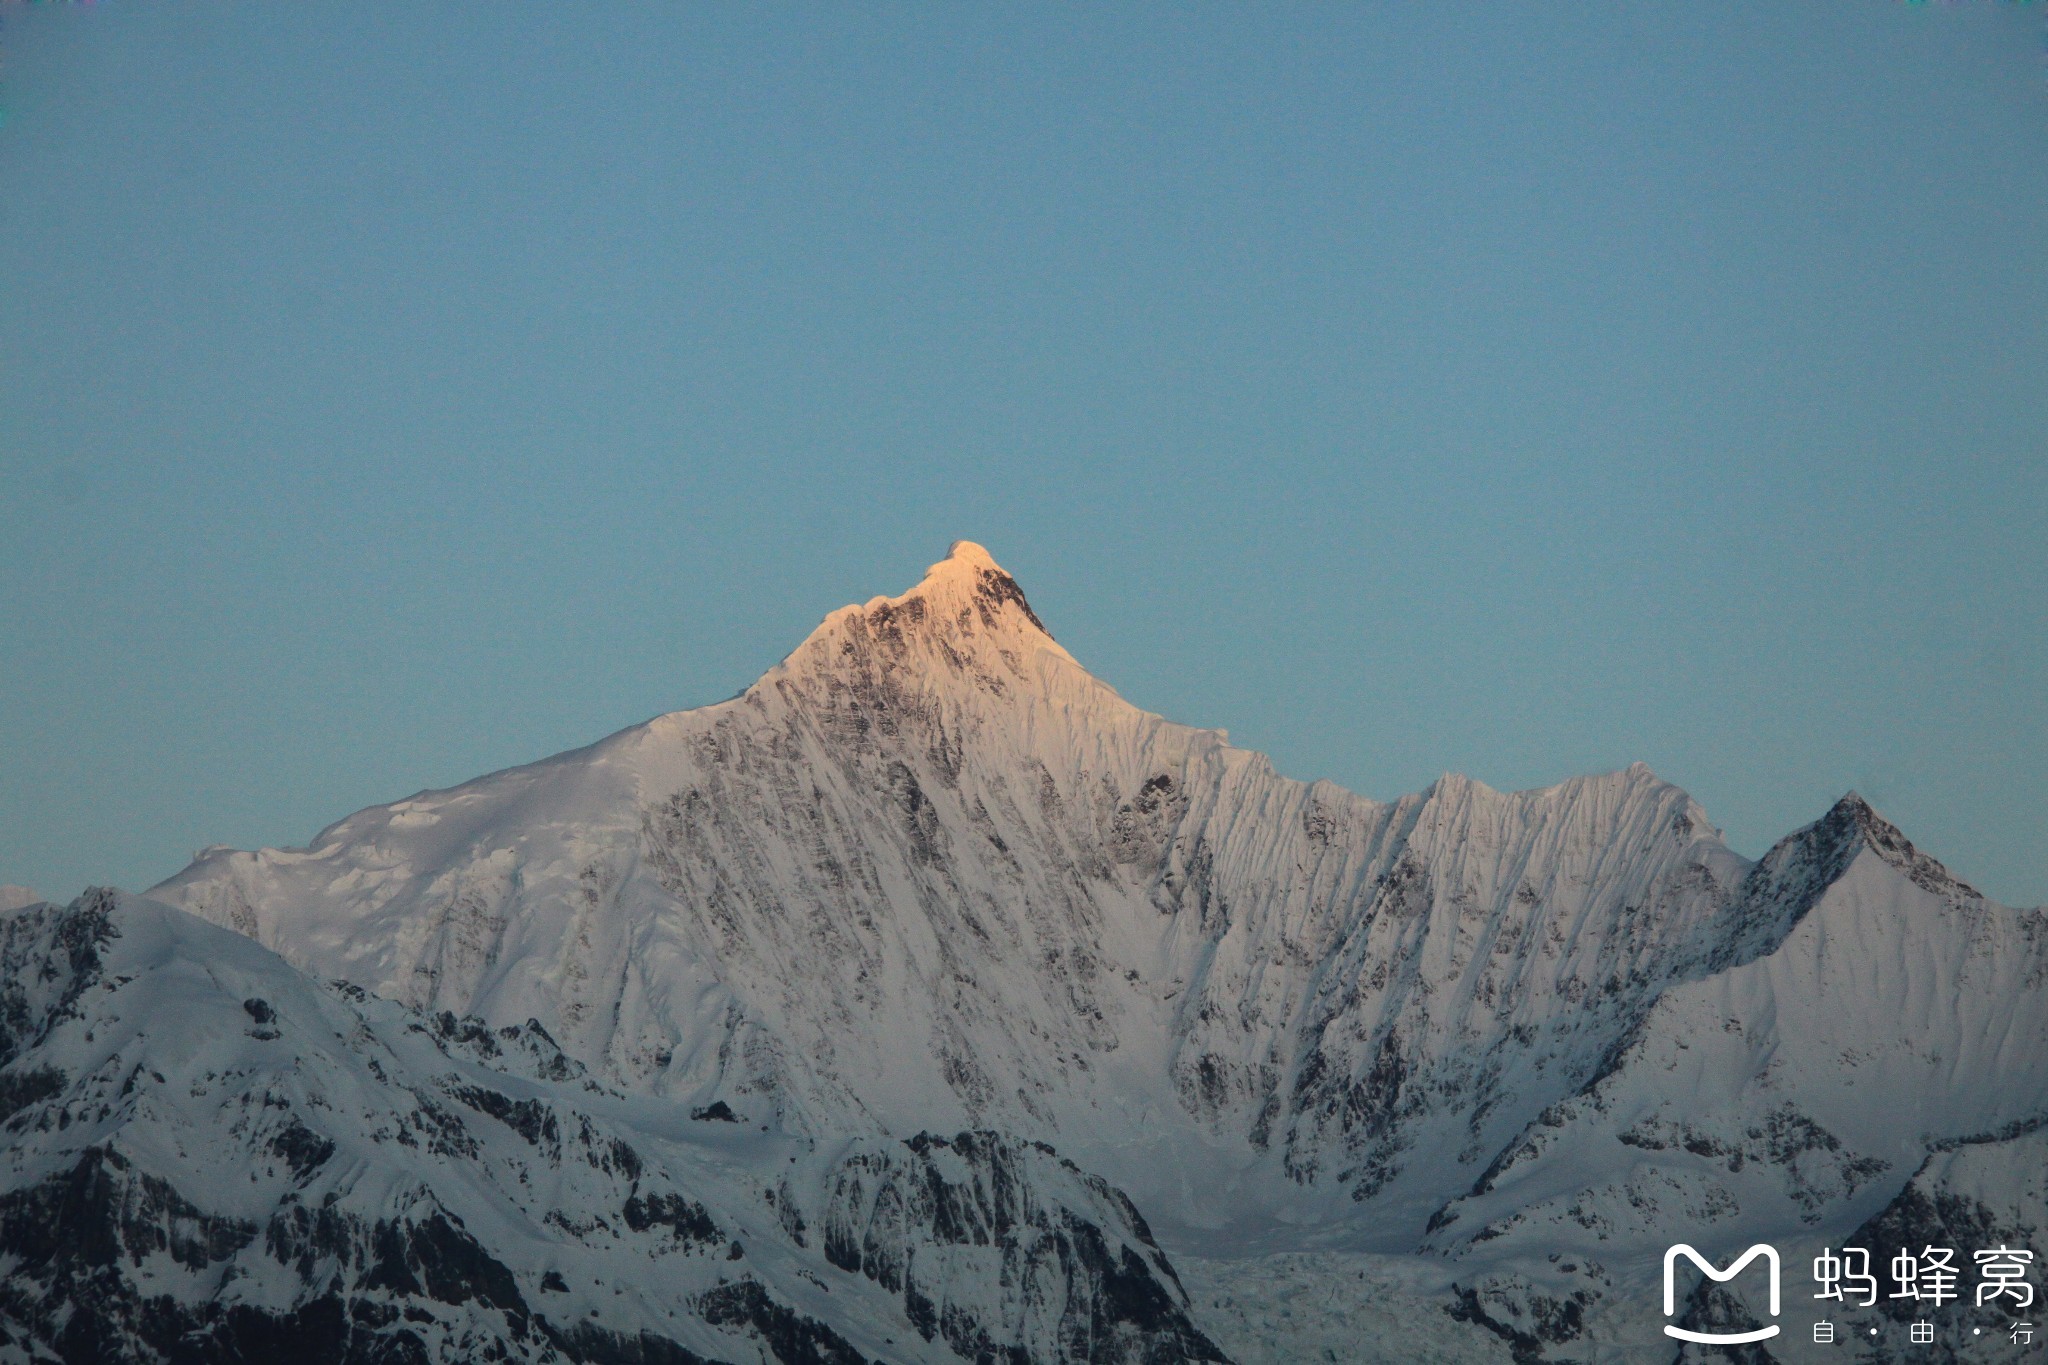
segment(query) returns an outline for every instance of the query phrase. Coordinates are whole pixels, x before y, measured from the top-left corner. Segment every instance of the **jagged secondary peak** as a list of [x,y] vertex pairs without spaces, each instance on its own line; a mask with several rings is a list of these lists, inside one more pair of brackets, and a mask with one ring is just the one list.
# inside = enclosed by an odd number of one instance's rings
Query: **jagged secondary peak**
[[1981,894],[1922,852],[1856,792],[1850,790],[1822,817],[1778,841],[1754,866],[1739,889],[1731,912],[1730,931],[1712,960],[1716,969],[1744,962],[1774,950],[1862,852],[1869,851],[1919,887],[1955,903],[1983,901]]
[[1857,854],[1867,849],[1926,890],[1955,898],[1981,899],[1980,893],[1953,875],[1937,861],[1916,849],[1909,839],[1856,792],[1850,791],[1837,801],[1823,817],[1779,841],[1758,864],[1757,873],[1776,879],[1825,884],[1840,876]]
[[1808,828],[1818,836],[1850,850],[1858,841],[1924,889],[1940,894],[1969,899],[1982,899],[1980,892],[1955,876],[1938,861],[1919,851],[1905,835],[1871,806],[1861,795],[1852,790],[1844,795],[1821,820]]
[[1641,761],[1624,769],[1575,777],[1560,783],[1517,791],[1500,791],[1468,776],[1447,771],[1426,789],[1416,810],[1423,819],[1450,820],[1452,826],[1469,833],[1489,824],[1525,825],[1565,818],[1583,818],[1605,829],[1631,829],[1639,839],[1672,835],[1681,841],[1698,839],[1720,844],[1721,836],[1703,808],[1684,790],[1662,778]]

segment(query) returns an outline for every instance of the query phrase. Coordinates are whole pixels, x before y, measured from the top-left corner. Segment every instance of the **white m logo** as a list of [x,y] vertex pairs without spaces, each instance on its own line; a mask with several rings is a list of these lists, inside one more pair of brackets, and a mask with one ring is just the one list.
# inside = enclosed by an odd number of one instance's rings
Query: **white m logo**
[[[1663,1312],[1668,1318],[1676,1312],[1675,1266],[1679,1255],[1686,1256],[1709,1280],[1727,1282],[1760,1256],[1768,1262],[1770,1277],[1769,1312],[1774,1317],[1780,1313],[1780,1261],[1777,1251],[1768,1244],[1756,1244],[1743,1253],[1726,1271],[1719,1270],[1688,1244],[1678,1244],[1667,1249],[1663,1262]],[[1721,1334],[1697,1332],[1667,1324],[1663,1330],[1668,1336],[1686,1341],[1708,1344],[1734,1344],[1760,1341],[1777,1335],[1781,1329],[1777,1324],[1749,1332]]]

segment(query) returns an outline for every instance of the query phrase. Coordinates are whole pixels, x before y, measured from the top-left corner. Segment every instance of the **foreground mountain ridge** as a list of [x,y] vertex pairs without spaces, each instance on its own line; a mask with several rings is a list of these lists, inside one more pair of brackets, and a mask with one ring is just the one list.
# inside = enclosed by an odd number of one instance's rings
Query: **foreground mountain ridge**
[[[581,750],[348,817],[299,850],[210,851],[150,895],[258,941],[300,969],[495,1036],[542,1036],[593,1090],[638,1115],[743,1114],[754,1141],[806,1174],[784,1205],[820,1208],[836,1162],[959,1133],[985,1183],[999,1152],[1040,1153],[1005,1165],[1068,1232],[1062,1277],[1018,1301],[962,1281],[948,1331],[902,1284],[867,1307],[804,1304],[801,1276],[759,1274],[758,1296],[872,1351],[876,1332],[977,1359],[1299,1359],[1342,1343],[1227,1289],[1269,1275],[1334,1304],[1366,1283],[1394,1312],[1387,1359],[1639,1359],[1655,1328],[1656,1252],[1671,1238],[1776,1237],[1789,1251],[1868,1228],[1924,1227],[1932,1209],[2039,1248],[2045,1223],[2036,1161],[2048,1106],[2048,938],[2042,913],[1999,907],[1952,877],[1853,794],[1753,864],[1728,849],[1695,802],[1642,767],[1509,795],[1455,775],[1391,804],[1280,777],[1263,757],[1130,706],[1056,644],[1011,578],[979,547],[962,541],[912,591],[836,611],[793,653],[732,701],[657,718]],[[1118,1260],[1073,1255],[1080,1225],[1139,1259],[1142,1309],[1105,1335],[1090,1304],[1126,1302]],[[708,1209],[741,1177],[682,1157],[672,1181]],[[760,1327],[700,1335],[688,1349],[716,1359],[778,1349]],[[581,1228],[626,1196],[610,1188],[563,1216]],[[10,1123],[77,1100],[41,1094]],[[765,1236],[812,1274],[787,1228]],[[1689,1313],[1749,1311],[1709,1295]],[[555,1097],[586,1124],[591,1100]]]
[[536,1023],[500,1028],[407,1010],[342,983],[321,987],[254,943],[160,904],[102,891],[0,917],[0,1114],[7,1136],[0,1214],[0,1359],[71,1362],[332,1360],[398,1362],[494,1360],[670,1365],[753,1360],[830,1365],[969,1358],[1173,1362],[1223,1359],[1186,1318],[1184,1291],[1127,1200],[1047,1150],[988,1132],[808,1146],[764,1134],[723,1108],[689,1114],[611,1091],[562,1053]]

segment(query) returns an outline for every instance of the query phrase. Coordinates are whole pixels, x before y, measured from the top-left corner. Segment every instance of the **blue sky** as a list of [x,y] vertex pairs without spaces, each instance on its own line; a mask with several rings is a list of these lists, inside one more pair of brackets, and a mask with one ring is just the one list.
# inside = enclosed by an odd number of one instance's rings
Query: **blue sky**
[[2038,5],[791,7],[148,3],[0,7],[0,874],[62,897],[92,881],[147,886],[206,843],[294,844],[353,809],[533,758],[743,687],[837,604],[903,588],[957,536],[988,544],[1075,655],[1137,703],[1272,753],[1283,771],[1391,798],[1450,770],[1516,788],[1643,760],[1692,792],[1750,855],[1856,787],[1966,879],[2022,905],[2048,901],[2048,12]]

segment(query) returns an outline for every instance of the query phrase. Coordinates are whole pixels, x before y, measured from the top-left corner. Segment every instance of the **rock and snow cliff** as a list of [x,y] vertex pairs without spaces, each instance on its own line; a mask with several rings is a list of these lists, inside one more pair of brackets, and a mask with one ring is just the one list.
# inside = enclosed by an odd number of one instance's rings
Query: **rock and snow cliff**
[[[1419,1332],[1462,1331],[1525,1354],[1599,1350],[1640,1325],[1639,1249],[1676,1225],[1847,1232],[1920,1186],[1985,1180],[2048,1102],[2043,915],[1984,902],[1852,798],[1753,866],[1726,847],[1697,804],[1643,767],[1510,795],[1455,776],[1390,805],[1278,776],[1263,757],[1129,706],[1053,641],[1014,582],[979,547],[962,542],[909,593],[836,611],[790,656],[730,702],[660,717],[588,748],[348,817],[301,850],[211,851],[150,895],[254,939],[295,966],[495,1037],[546,1038],[588,1090],[556,1119],[682,1134],[672,1181],[725,1226],[760,1218],[737,1167],[701,1167],[688,1112],[745,1114],[755,1159],[807,1173],[796,1199],[869,1161],[899,1169],[915,1134],[983,1134],[945,1154],[1014,1152],[1034,1193],[1137,1256],[1155,1314],[1123,1336],[1063,1337],[1004,1307],[1012,1272],[990,1269],[960,1321],[1030,1358],[1206,1358],[1170,1270],[1148,1242],[1213,1257],[1428,1255]],[[929,1350],[982,1338],[917,1316],[920,1295],[869,1274],[874,1306],[804,1300],[801,1281],[762,1273],[758,1293],[872,1353],[876,1332],[909,1318]],[[1059,1303],[1118,1294],[1071,1255]],[[598,1305],[603,1330],[653,1331],[662,1324]],[[684,1333],[687,1349],[714,1356],[730,1342]]]
[[95,891],[66,909],[41,905],[0,918],[0,1267],[0,1357],[75,1362],[345,1360],[354,1361],[815,1362],[826,1365],[958,1359],[1171,1362],[1223,1359],[1186,1317],[1184,1293],[1136,1212],[1116,1191],[1044,1148],[988,1132],[797,1144],[720,1105],[693,1113],[602,1085],[534,1023],[500,1027],[408,1010],[343,983],[321,986],[255,944],[157,903]]

